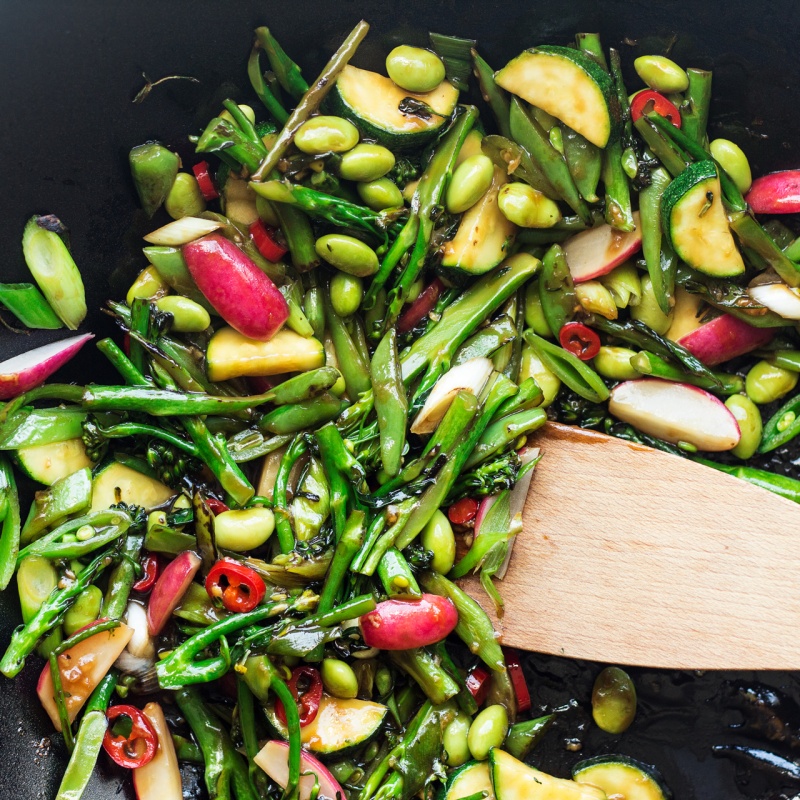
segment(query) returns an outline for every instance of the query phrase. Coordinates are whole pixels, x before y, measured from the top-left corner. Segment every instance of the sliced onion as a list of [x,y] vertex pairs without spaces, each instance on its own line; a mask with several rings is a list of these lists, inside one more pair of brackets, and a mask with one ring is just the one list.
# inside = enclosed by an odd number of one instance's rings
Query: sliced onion
[[747,290],[749,295],[758,303],[787,320],[800,320],[800,294],[797,289],[792,288],[782,282],[769,284],[751,285]]
[[147,617],[147,612],[144,606],[135,601],[130,601],[127,607],[125,619],[126,623],[134,632],[125,650],[135,657],[148,660],[152,663],[155,659],[155,648],[149,632]]

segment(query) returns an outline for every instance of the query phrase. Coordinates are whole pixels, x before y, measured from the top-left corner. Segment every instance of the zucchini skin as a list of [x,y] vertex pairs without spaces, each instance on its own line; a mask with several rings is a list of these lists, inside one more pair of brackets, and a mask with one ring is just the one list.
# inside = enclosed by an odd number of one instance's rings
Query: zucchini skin
[[616,794],[624,798],[632,797],[627,787],[635,786],[637,792],[635,796],[636,800],[671,800],[672,793],[656,768],[625,755],[607,754],[593,757],[577,763],[572,770],[572,780],[597,786],[610,795]]

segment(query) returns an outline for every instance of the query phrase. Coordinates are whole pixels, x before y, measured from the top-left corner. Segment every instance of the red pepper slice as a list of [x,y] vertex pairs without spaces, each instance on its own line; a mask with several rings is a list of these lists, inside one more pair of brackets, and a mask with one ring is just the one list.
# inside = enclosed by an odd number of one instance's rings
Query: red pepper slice
[[592,329],[580,322],[569,322],[563,325],[559,333],[559,342],[563,348],[580,359],[586,361],[595,357],[600,349],[601,343],[598,334]]
[[475,519],[478,511],[479,505],[478,501],[468,496],[457,501],[448,508],[448,518],[453,524],[464,525]]
[[248,612],[256,608],[264,598],[266,591],[266,587],[262,578],[252,569],[232,559],[225,558],[216,562],[209,572],[205,584],[206,591],[211,598],[219,598],[226,609],[232,612]]
[[465,681],[466,686],[479,706],[485,702],[490,686],[490,672],[480,665],[476,665],[467,675]]
[[263,257],[269,261],[276,262],[280,260],[289,250],[275,238],[274,229],[268,229],[261,220],[256,220],[249,227],[250,234],[256,247]]
[[193,165],[192,169],[203,197],[207,201],[211,201],[217,199],[219,195],[211,176],[209,166],[205,160]]
[[426,287],[401,315],[396,325],[397,334],[402,334],[410,332],[432,311],[445,287],[440,279],[436,278],[433,282]]
[[663,95],[653,90],[644,90],[635,95],[631,102],[631,118],[634,122],[645,114],[652,111],[667,119],[677,128],[681,129],[681,117],[678,108],[669,100]]
[[522,713],[531,708],[531,698],[522,668],[519,652],[515,648],[505,647],[503,649],[505,657],[506,665],[515,695],[516,699],[518,713]]
[[229,507],[222,501],[212,496],[208,496],[204,498],[207,505],[214,515],[222,513],[229,510]]
[[[109,708],[106,713],[109,725],[103,740],[103,746],[105,750],[115,763],[122,767],[133,769],[147,765],[154,757],[158,748],[158,736],[151,722],[139,709],[129,705],[117,705]],[[126,736],[114,734],[112,722],[120,717],[128,717],[131,723],[130,733]]]
[[[297,703],[301,727],[305,727],[315,719],[318,713],[323,693],[323,686],[319,670],[309,666],[301,666],[294,669],[287,685]],[[283,724],[287,724],[285,709],[282,701],[278,699],[275,705],[276,715]]]
[[146,555],[142,560],[141,564],[143,571],[142,577],[132,585],[133,590],[138,592],[145,593],[151,591],[157,580],[160,570],[160,562],[157,556],[151,553]]

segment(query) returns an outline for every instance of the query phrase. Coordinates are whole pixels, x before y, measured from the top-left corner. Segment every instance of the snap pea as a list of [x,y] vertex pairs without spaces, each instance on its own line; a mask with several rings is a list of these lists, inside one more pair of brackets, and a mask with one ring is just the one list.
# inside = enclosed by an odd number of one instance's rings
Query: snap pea
[[571,319],[575,312],[576,300],[575,290],[564,251],[559,245],[555,244],[547,252],[542,261],[542,268],[539,280],[539,293],[543,315],[550,329],[556,336],[565,323]]
[[670,300],[674,294],[674,288],[677,260],[668,241],[662,237],[661,220],[661,199],[666,188],[671,181],[669,174],[662,168],[651,170],[651,184],[640,191],[640,217],[642,233],[642,249],[646,264],[654,297],[663,315],[668,315],[671,307]]
[[524,321],[527,326],[533,329],[534,333],[545,338],[552,338],[553,334],[551,330],[544,314],[540,295],[539,278],[529,282],[526,288],[525,301]]
[[91,503],[92,489],[91,470],[87,467],[60,479],[46,490],[37,493],[30,514],[23,527],[20,538],[20,543],[26,545],[32,541],[44,530],[67,517],[84,511]]
[[380,435],[381,463],[386,474],[393,478],[399,472],[406,439],[406,428],[408,416],[408,402],[402,378],[398,357],[396,339],[396,332],[393,327],[385,335],[376,349],[370,364],[375,409],[377,414]]
[[[523,181],[553,200],[560,199],[560,194],[552,185],[542,170],[525,149],[511,139],[495,135],[483,137],[481,144],[482,152],[490,158],[495,165],[514,178]],[[532,231],[522,231],[521,235],[529,237]],[[585,223],[580,222],[581,226],[585,227]],[[559,222],[553,228],[559,227]]]
[[308,84],[303,77],[299,66],[289,58],[273,35],[268,27],[258,27],[255,31],[256,42],[262,47],[268,58],[271,69],[282,88],[298,101],[308,90]]
[[516,412],[497,420],[487,427],[465,464],[465,468],[468,469],[484,461],[518,440],[519,438],[535,431],[546,422],[547,416],[543,408],[533,408]]
[[476,77],[484,100],[488,103],[496,122],[501,135],[507,139],[512,139],[509,119],[510,111],[510,101],[505,91],[498,87],[494,80],[495,72],[473,47],[471,52]]
[[587,202],[594,203],[598,202],[597,187],[602,173],[602,151],[582,136],[563,124],[560,129],[563,143],[563,154],[575,185],[581,195]]
[[378,565],[376,572],[386,593],[390,597],[420,597],[422,593],[408,563],[400,551],[393,547],[384,553]]
[[[629,180],[622,165],[623,145],[621,137],[612,136],[603,154],[602,177],[605,188],[605,219],[613,228],[624,231],[632,231],[635,227],[632,211]],[[620,57],[618,51],[612,48],[610,52],[610,71],[615,92],[623,114],[624,125],[630,138],[630,127],[626,89],[623,81]]]
[[723,395],[736,395],[744,390],[744,381],[740,376],[726,373],[714,372],[712,378],[692,375],[685,370],[671,364],[653,353],[646,351],[641,351],[630,358],[630,363],[639,373],[671,381],[685,382]]
[[0,590],[5,590],[14,574],[20,543],[20,512],[18,492],[11,465],[6,457],[0,455]]

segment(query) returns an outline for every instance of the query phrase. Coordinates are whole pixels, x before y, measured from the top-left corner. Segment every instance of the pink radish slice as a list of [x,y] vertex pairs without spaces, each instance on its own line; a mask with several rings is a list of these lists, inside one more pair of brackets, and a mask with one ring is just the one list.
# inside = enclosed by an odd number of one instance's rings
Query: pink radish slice
[[762,176],[753,181],[752,185],[745,197],[746,202],[750,205],[754,212],[762,214],[777,214],[796,213],[800,212],[800,170],[787,170],[772,173]]
[[738,444],[741,435],[737,421],[728,408],[712,394],[694,386],[655,379],[641,379],[618,384],[611,392],[608,410],[617,418],[632,425],[644,433],[673,443],[686,442],[703,451],[714,452],[730,450]]
[[159,634],[182,598],[198,571],[201,564],[201,558],[192,551],[185,551],[180,554],[167,565],[159,577],[151,593],[147,611],[148,625],[151,637]]
[[6,360],[0,363],[0,399],[5,400],[15,397],[39,385],[74,356],[86,342],[93,338],[93,334],[88,333],[71,337],[36,348]]
[[678,339],[679,343],[705,364],[711,367],[762,347],[771,341],[774,335],[774,330],[769,328],[757,328],[738,318],[728,314],[723,314],[703,324]]
[[408,600],[390,599],[377,604],[376,608],[361,617],[360,624],[364,641],[368,646],[386,650],[404,650],[433,644],[445,638],[455,627],[458,622],[458,613],[454,605],[449,599],[430,594],[423,594],[419,600]]
[[[346,796],[342,788],[328,769],[316,758],[302,749],[301,754],[299,790],[300,800],[309,800],[316,782],[319,784],[318,800],[343,800]],[[271,740],[266,743],[253,760],[273,780],[284,789],[287,785],[289,773],[289,744],[283,741]]]
[[591,280],[607,274],[639,251],[642,243],[638,211],[634,216],[636,228],[631,232],[621,232],[606,224],[579,233],[567,240],[564,244],[566,258],[574,283],[579,283]]
[[158,703],[150,702],[142,709],[144,714],[152,724],[158,736],[158,748],[152,760],[143,766],[133,770],[133,782],[137,800],[182,800],[183,794],[182,784],[178,761],[171,734],[161,707]]
[[288,305],[282,294],[268,276],[261,271],[250,258],[234,244],[219,234],[211,234],[184,245],[182,251],[188,268],[199,289],[213,307],[229,325],[248,338],[264,341],[269,340],[281,327],[289,316]]

